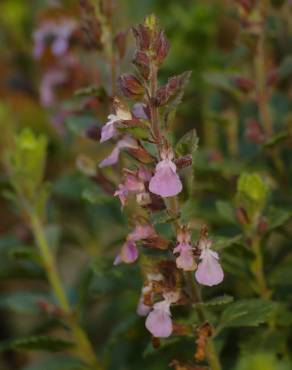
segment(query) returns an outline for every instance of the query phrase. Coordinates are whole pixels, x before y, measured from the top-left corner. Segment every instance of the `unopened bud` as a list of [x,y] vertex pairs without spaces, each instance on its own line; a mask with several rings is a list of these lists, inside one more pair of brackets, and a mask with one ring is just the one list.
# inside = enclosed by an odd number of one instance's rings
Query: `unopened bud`
[[143,86],[141,82],[133,75],[129,74],[124,74],[118,78],[118,84],[122,92],[126,97],[134,99],[139,99],[143,96],[145,91]]
[[245,77],[241,76],[238,76],[234,78],[234,82],[237,87],[243,92],[247,93],[251,91],[253,89],[254,85],[253,81]]
[[155,55],[155,59],[158,65],[162,64],[164,60],[168,54],[170,47],[170,45],[165,35],[164,31],[160,31],[157,35],[153,45],[153,50]]

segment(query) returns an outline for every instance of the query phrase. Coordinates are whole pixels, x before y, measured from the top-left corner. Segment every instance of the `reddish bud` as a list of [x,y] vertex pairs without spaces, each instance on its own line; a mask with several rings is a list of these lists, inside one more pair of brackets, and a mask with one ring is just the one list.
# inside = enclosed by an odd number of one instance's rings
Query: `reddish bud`
[[129,98],[135,99],[139,99],[143,96],[145,91],[143,86],[141,82],[133,75],[129,74],[123,74],[123,75],[119,77],[118,82],[119,87],[124,95]]
[[135,54],[133,61],[133,63],[137,68],[144,79],[148,80],[150,72],[150,62],[149,58],[145,52],[141,51],[137,51]]
[[237,87],[243,92],[247,93],[251,91],[253,89],[254,85],[253,81],[245,77],[241,76],[238,76],[234,78],[234,82]]
[[244,226],[250,223],[249,222],[249,221],[247,213],[245,209],[241,207],[238,207],[236,210],[236,216],[237,220],[240,224]]
[[153,46],[153,50],[155,55],[155,59],[158,65],[159,64],[160,66],[168,54],[170,47],[170,45],[165,35],[164,31],[160,31],[157,35],[154,41]]
[[186,155],[188,156],[182,156],[178,158],[174,161],[178,169],[182,169],[188,167],[192,165],[192,159],[191,155]]
[[136,40],[137,46],[138,49],[144,51],[149,50],[151,41],[151,30],[147,27],[141,24],[136,27],[133,27],[132,30],[134,36]]
[[192,72],[188,71],[181,74],[182,75],[175,76],[169,79],[166,85],[159,88],[157,91],[155,98],[155,102],[156,106],[162,106],[166,104],[170,99],[173,96],[180,92],[184,87],[188,81]]

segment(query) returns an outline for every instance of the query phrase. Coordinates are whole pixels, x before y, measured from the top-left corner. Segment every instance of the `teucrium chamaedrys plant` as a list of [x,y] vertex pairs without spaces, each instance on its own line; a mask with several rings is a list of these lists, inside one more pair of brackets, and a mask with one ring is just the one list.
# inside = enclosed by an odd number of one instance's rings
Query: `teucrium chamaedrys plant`
[[[127,150],[135,160],[131,168],[123,168],[124,179],[114,194],[120,198],[122,207],[127,207],[128,196],[135,193],[138,206],[131,216],[134,220],[133,230],[128,236],[113,264],[136,262],[139,257],[139,246],[149,249],[164,250],[164,260],[157,256],[157,262],[154,255],[148,270],[137,311],[141,316],[147,316],[145,326],[154,337],[165,338],[180,332],[173,322],[171,311],[172,305],[187,305],[191,308],[195,305],[201,325],[201,335],[205,335],[206,354],[210,367],[214,370],[222,369],[213,342],[213,326],[203,334],[207,319],[202,304],[199,285],[211,286],[219,284],[223,281],[224,275],[217,252],[212,249],[212,242],[207,236],[207,230],[203,227],[196,243],[192,242],[192,233],[190,227],[182,222],[180,196],[186,189],[188,181],[184,177],[181,170],[185,167],[190,175],[193,170],[192,163],[198,140],[194,131],[184,136],[176,149],[171,127],[175,111],[182,98],[184,88],[190,76],[190,71],[173,77],[160,87],[158,83],[158,72],[168,54],[170,46],[164,33],[159,27],[157,20],[154,16],[148,16],[144,23],[132,29],[136,42],[136,49],[133,61],[137,74],[123,74],[118,81],[119,89],[130,104],[115,98],[114,106],[115,114],[111,114],[108,121],[102,128],[100,142],[115,140],[115,146],[111,153],[99,164],[102,168],[117,164],[121,150]],[[155,229],[153,218],[157,212],[163,213],[165,218],[164,222],[172,225],[174,240],[164,240]],[[167,277],[163,271],[163,265],[168,265]],[[169,284],[169,279],[174,281]]]

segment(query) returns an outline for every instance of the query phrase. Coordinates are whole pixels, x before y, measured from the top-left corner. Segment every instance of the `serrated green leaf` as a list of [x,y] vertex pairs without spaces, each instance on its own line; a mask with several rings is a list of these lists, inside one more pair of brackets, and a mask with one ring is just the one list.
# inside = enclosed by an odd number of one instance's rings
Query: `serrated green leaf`
[[177,154],[183,156],[191,154],[192,154],[192,158],[193,156],[198,147],[199,139],[197,133],[195,129],[192,129],[183,136],[178,142],[176,146],[176,150]]
[[268,209],[267,219],[268,217],[268,228],[269,230],[273,230],[279,227],[280,227],[288,221],[292,217],[292,213],[290,211],[277,208],[273,208],[275,207]]
[[29,336],[31,337],[20,338],[3,342],[1,343],[0,348],[0,352],[4,351],[8,349],[23,350],[44,350],[53,352],[60,351],[71,348],[73,345],[73,343],[56,337],[50,336]]
[[202,305],[207,306],[215,306],[228,304],[234,301],[234,298],[232,296],[228,295],[221,295],[223,296],[216,297],[209,300],[203,303],[202,304]]
[[249,300],[243,300],[235,302],[229,305],[223,312],[220,321],[219,325],[220,329],[225,328],[231,327],[252,326],[257,326],[262,323],[266,322],[271,314],[276,310],[277,304],[273,302],[262,299],[251,299]]
[[12,259],[19,260],[28,260],[33,261],[39,264],[42,264],[42,261],[40,256],[35,249],[35,248],[27,246],[20,246],[18,247],[11,247],[9,251],[9,254]]

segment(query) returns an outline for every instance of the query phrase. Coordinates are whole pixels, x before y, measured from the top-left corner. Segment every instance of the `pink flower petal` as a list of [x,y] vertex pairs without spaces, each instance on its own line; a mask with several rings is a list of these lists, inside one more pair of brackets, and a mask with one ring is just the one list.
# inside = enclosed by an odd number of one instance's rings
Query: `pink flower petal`
[[119,158],[120,151],[119,147],[116,146],[113,150],[110,155],[101,162],[100,161],[99,167],[101,168],[105,167],[110,166],[117,163]]
[[149,306],[144,304],[144,301],[142,296],[139,300],[137,308],[137,314],[140,316],[147,316],[151,310],[151,306],[150,308]]
[[174,163],[168,159],[164,159],[157,164],[156,169],[155,175],[151,179],[149,185],[149,190],[153,193],[159,195],[163,197],[170,197],[176,195],[182,191],[182,184],[179,177],[176,172],[176,167]]
[[132,263],[136,261],[138,257],[138,251],[136,245],[133,241],[127,241],[123,246],[120,253],[120,257],[123,262],[128,263]]
[[149,332],[155,337],[165,338],[170,336],[172,334],[173,328],[172,321],[170,316],[166,311],[162,309],[158,309],[154,308],[149,314],[146,320],[145,325]]
[[222,282],[224,277],[224,273],[222,268],[218,260],[218,253],[214,252],[208,248],[207,248],[202,251],[201,256],[201,261],[199,264],[195,275],[198,282],[203,285],[210,286],[216,285]]
[[109,121],[102,127],[101,133],[101,137],[100,141],[101,143],[106,141],[110,139],[116,135],[117,131],[115,127],[115,123],[116,121],[117,123],[118,119],[115,115],[109,115],[108,117]]

